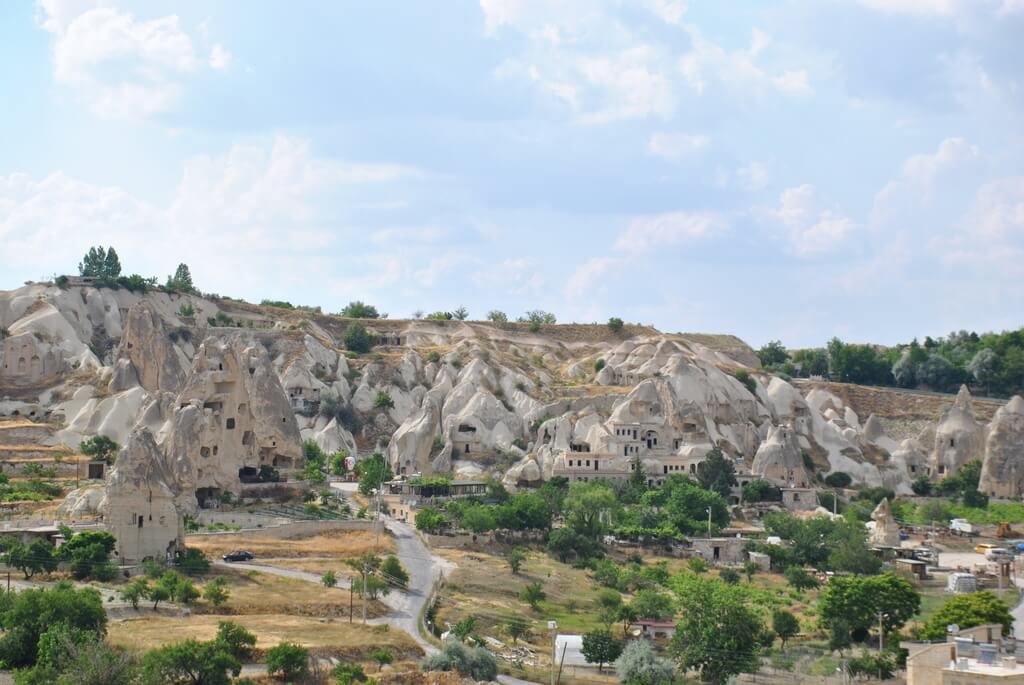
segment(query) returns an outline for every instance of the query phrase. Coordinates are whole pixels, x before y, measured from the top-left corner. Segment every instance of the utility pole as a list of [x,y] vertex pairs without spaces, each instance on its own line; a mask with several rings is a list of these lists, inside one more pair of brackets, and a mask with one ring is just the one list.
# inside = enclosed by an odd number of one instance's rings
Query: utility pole
[[551,662],[550,685],[556,685],[556,673],[557,649],[556,645],[557,639],[557,622],[553,620],[548,620],[548,627],[551,634]]
[[708,520],[708,539],[711,539],[712,517],[712,508],[707,506]]
[[881,657],[884,647],[884,634],[883,617],[886,615],[881,612],[880,611],[878,615],[879,619],[879,627],[880,631],[879,642],[879,654]]
[[834,492],[833,501],[833,517],[837,516],[838,491],[838,490]]
[[367,619],[367,564],[364,562],[361,568],[361,574],[362,580],[361,587],[362,603],[363,601],[362,610],[362,623],[365,624]]
[[352,623],[353,621],[354,599],[354,588],[353,586],[354,582],[354,578],[350,578],[350,603],[349,622]]
[[381,491],[379,488],[374,491],[376,495],[376,513],[375,517],[376,523],[375,525],[376,529],[376,536],[374,552],[379,551],[379,542],[381,523],[380,517],[381,499]]

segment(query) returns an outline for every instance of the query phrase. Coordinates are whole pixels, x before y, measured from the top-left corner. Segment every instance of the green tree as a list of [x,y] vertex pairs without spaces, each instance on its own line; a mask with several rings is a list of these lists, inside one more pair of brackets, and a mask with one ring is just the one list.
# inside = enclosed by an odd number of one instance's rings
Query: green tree
[[519,548],[513,548],[508,555],[508,564],[513,574],[518,574],[526,558],[525,552]]
[[245,662],[252,658],[257,641],[256,636],[241,625],[228,621],[219,621],[215,641],[227,652],[240,662]]
[[667,620],[673,617],[675,613],[675,603],[670,595],[647,587],[636,592],[630,604],[638,617],[642,619]]
[[789,360],[789,355],[785,348],[779,340],[770,341],[763,346],[756,352],[762,366],[767,367],[782,364]]
[[0,601],[0,628],[4,629],[0,640],[0,662],[8,668],[26,667],[35,664],[39,653],[41,637],[50,627],[62,624],[69,630],[85,631],[101,638],[106,632],[107,618],[99,592],[91,588],[76,590],[70,583],[60,582],[51,589],[30,589],[4,595]]
[[202,642],[192,639],[188,639],[182,642],[174,643],[150,651],[144,656],[142,664],[142,684],[147,685],[185,684],[204,685],[228,685],[231,679],[229,674],[236,675],[240,672],[241,664],[218,641]]
[[53,572],[58,567],[58,558],[54,556],[52,545],[45,540],[37,539],[27,545],[17,540],[5,541],[6,552],[3,558],[7,565],[22,571],[27,580],[37,573],[46,573]]
[[83,454],[97,460],[102,460],[109,464],[113,464],[120,446],[111,439],[102,435],[97,435],[93,437],[80,442],[79,451]]
[[378,667],[381,668],[385,665],[391,664],[394,660],[392,652],[388,649],[383,647],[370,652],[369,656],[378,663]]
[[785,610],[777,609],[772,613],[772,629],[777,637],[781,640],[781,645],[782,651],[785,651],[786,641],[798,634],[800,627],[799,622],[795,615]]
[[947,599],[937,612],[930,618],[922,629],[920,635],[923,640],[940,640],[946,638],[948,625],[955,624],[962,629],[989,624],[1001,624],[1003,636],[1008,635],[1013,623],[1013,618],[1006,604],[989,590],[975,593],[954,596]]
[[720,582],[696,576],[681,579],[676,588],[683,614],[669,648],[682,671],[693,669],[699,671],[703,680],[718,684],[739,673],[757,671],[760,665],[760,646],[765,643],[766,631],[758,612],[747,606],[744,589],[736,586],[728,586]]
[[373,345],[373,339],[365,327],[360,323],[354,322],[347,327],[343,335],[343,341],[347,350],[358,353],[364,353],[369,352]]
[[611,317],[608,321],[607,325],[611,332],[618,334],[624,328],[624,323],[622,319],[618,317]]
[[337,576],[333,570],[328,570],[322,575],[321,579],[321,583],[327,588],[334,588],[337,584]]
[[784,574],[790,585],[796,590],[801,591],[816,588],[819,584],[818,580],[804,569],[794,565],[786,568]]
[[852,482],[852,477],[847,473],[838,471],[825,476],[824,483],[830,487],[840,489],[849,487]]
[[529,633],[529,624],[521,619],[510,619],[505,626],[505,631],[512,640],[514,644],[520,639],[526,637]]
[[201,549],[193,548],[186,548],[185,552],[176,558],[175,565],[181,572],[187,575],[194,576],[202,575],[210,571],[210,563]]
[[343,308],[339,315],[342,317],[362,319],[376,319],[381,317],[376,307],[369,305],[357,300],[351,302]]
[[616,673],[620,681],[626,685],[667,685],[674,681],[674,669],[672,664],[669,660],[660,658],[655,655],[650,643],[645,640],[632,640],[626,644],[621,654],[615,662]]
[[368,458],[356,463],[355,473],[360,477],[358,489],[361,494],[368,495],[374,490],[380,488],[382,484],[393,479],[394,475],[389,464],[381,453],[375,452]]
[[407,587],[410,578],[409,574],[396,556],[390,555],[383,560],[380,570],[388,581],[401,587]]
[[526,585],[521,592],[519,596],[520,600],[528,604],[535,611],[539,611],[539,603],[546,599],[546,594],[539,582],[534,582]]
[[139,600],[147,598],[149,590],[149,582],[144,578],[137,578],[125,586],[120,592],[121,599],[131,604],[133,609],[138,609]]
[[219,607],[226,603],[230,596],[223,578],[216,578],[204,587],[203,598],[215,607]]
[[346,460],[350,455],[348,451],[344,450],[340,450],[331,455],[329,461],[331,473],[335,475],[344,475],[346,472]]
[[104,261],[102,276],[109,279],[117,279],[121,274],[122,268],[117,254],[113,246],[108,248]]
[[447,519],[443,513],[434,507],[427,506],[418,511],[415,518],[415,525],[418,530],[429,533],[436,533],[445,524]]
[[292,642],[285,641],[267,650],[267,670],[272,675],[278,675],[287,682],[292,682],[307,678],[309,671],[309,650]]
[[471,637],[476,628],[477,622],[476,618],[473,616],[468,616],[454,625],[452,628],[452,632],[460,642],[464,643]]
[[829,648],[833,651],[837,651],[841,654],[852,645],[851,630],[849,622],[840,617],[833,618],[829,626]]
[[740,582],[740,574],[734,569],[727,568],[720,571],[719,578],[727,584],[734,585]]
[[[374,574],[367,574],[365,584],[366,594],[369,599],[376,599],[381,596],[389,594],[390,590],[389,584],[382,578]],[[362,577],[357,577],[353,579],[351,586],[355,593],[362,595],[363,591],[363,581]]]
[[553,530],[548,538],[547,550],[558,558],[562,563],[566,563],[569,559],[584,560],[597,555],[600,549],[598,543],[592,539],[580,534],[568,527],[564,527]]
[[599,667],[599,673],[603,671],[603,664],[614,662],[621,655],[623,648],[622,642],[614,637],[608,629],[597,629],[584,634],[582,640],[582,653],[588,663],[597,663]]
[[577,533],[591,539],[596,539],[607,531],[614,512],[617,506],[617,497],[608,483],[602,480],[589,482],[576,482],[571,485],[564,503],[567,526]]
[[779,487],[768,481],[761,479],[754,479],[743,484],[742,489],[742,498],[744,502],[769,502],[771,501],[782,502],[782,493]]
[[468,310],[463,306],[461,306],[452,312],[453,318],[456,320],[463,321],[467,319],[469,315]]
[[465,508],[461,514],[460,523],[462,527],[476,534],[480,534],[494,529],[496,524],[493,508],[486,505],[473,505]]
[[508,319],[507,315],[503,312],[499,310],[492,310],[488,312],[487,317],[488,320],[495,323],[507,323]]
[[[121,268],[116,252],[111,248],[113,259],[108,261],[108,251],[102,246],[95,246],[90,248],[78,266],[79,274],[84,277],[103,278],[115,278],[120,275]],[[111,268],[117,271],[111,274]]]
[[748,582],[752,582],[752,578],[758,571],[760,567],[758,565],[756,561],[749,560],[744,563],[743,567],[743,571],[747,578]]
[[725,457],[719,447],[714,447],[697,466],[697,479],[702,488],[713,491],[726,498],[730,495],[731,488],[737,485],[735,474],[735,466],[732,460]]
[[866,631],[877,625],[878,615],[884,614],[882,624],[886,633],[900,628],[920,610],[920,595],[908,580],[888,573],[877,576],[834,576],[822,592],[819,601],[819,614],[822,624],[827,628],[837,619],[845,621],[853,631],[861,630]]
[[173,276],[168,276],[166,287],[169,290],[194,294],[198,292],[194,285],[189,267],[183,263],[179,263]]

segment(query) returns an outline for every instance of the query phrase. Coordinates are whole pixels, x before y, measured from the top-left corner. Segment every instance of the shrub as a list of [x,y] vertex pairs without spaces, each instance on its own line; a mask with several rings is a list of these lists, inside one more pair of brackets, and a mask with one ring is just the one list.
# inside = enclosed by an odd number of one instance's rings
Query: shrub
[[611,317],[608,321],[607,325],[611,332],[616,333],[621,332],[624,326],[624,323],[622,319],[618,317]]
[[497,323],[507,323],[508,319],[507,315],[503,312],[499,310],[491,310],[487,315],[487,319],[492,322]]
[[598,358],[600,359],[595,360],[593,368],[594,368],[595,373],[599,373],[606,365],[606,361],[602,358]]
[[184,554],[179,556],[175,561],[175,565],[184,573],[188,575],[201,575],[207,573],[210,568],[210,563],[203,552],[196,548],[187,548]]
[[193,317],[195,314],[195,310],[191,303],[185,303],[181,304],[178,311],[178,315],[182,317]]
[[306,678],[309,672],[309,651],[297,644],[285,641],[269,649],[266,656],[268,673],[272,675],[278,675],[287,682],[292,682]]
[[228,601],[230,595],[229,591],[226,588],[225,583],[222,578],[218,578],[204,586],[203,598],[215,607],[219,607]]
[[755,379],[745,370],[739,370],[735,372],[734,377],[741,383],[742,383],[751,394],[756,394],[756,389],[757,385]]
[[422,668],[424,672],[435,671],[454,671],[472,678],[477,681],[494,681],[497,675],[497,665],[494,657],[486,650],[480,647],[469,648],[459,643],[448,643],[439,654],[427,658],[422,661]]
[[119,449],[119,445],[111,439],[103,435],[97,435],[79,443],[79,449],[82,454],[89,456],[95,459],[104,461],[109,464],[113,464],[114,460]]
[[219,621],[216,640],[227,652],[240,661],[246,661],[252,657],[257,640],[255,635],[240,625],[229,621]]
[[645,640],[632,640],[627,643],[621,654],[615,662],[615,667],[619,680],[627,685],[661,685],[673,682],[674,670],[674,665],[667,659],[656,657],[650,643]]
[[352,301],[342,309],[339,315],[346,318],[369,319],[373,319],[382,318],[375,306],[366,304],[360,301]]
[[848,488],[852,482],[852,478],[848,473],[837,471],[826,476],[824,480],[825,484],[834,488]]
[[932,494],[932,484],[926,476],[919,476],[912,482],[911,487],[915,495],[922,496],[928,496]]
[[539,603],[547,597],[540,583],[534,582],[526,585],[520,594],[520,599],[528,604],[535,611],[539,610]]
[[409,579],[409,575],[396,556],[390,555],[384,559],[381,565],[380,570],[387,580],[398,586],[404,587],[408,585]]
[[467,319],[469,315],[468,310],[463,306],[461,306],[452,312],[453,318],[456,320],[463,321]]
[[721,571],[719,576],[721,580],[727,584],[734,585],[740,582],[740,573],[733,569],[727,568]]
[[702,574],[706,572],[709,567],[707,562],[701,557],[695,556],[688,559],[688,566],[691,571],[698,574]]
[[395,404],[391,396],[388,392],[382,390],[377,392],[374,402],[374,407],[378,409],[394,409]]
[[352,324],[347,327],[344,333],[343,338],[344,343],[347,350],[358,353],[367,353],[371,348],[374,341],[363,325],[357,322]]

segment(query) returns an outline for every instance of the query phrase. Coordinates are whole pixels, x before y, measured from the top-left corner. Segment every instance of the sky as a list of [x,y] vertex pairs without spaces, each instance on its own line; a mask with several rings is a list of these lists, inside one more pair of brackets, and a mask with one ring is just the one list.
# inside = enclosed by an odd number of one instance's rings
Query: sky
[[672,332],[732,333],[756,346],[777,338],[790,347],[820,345],[830,338],[887,344],[960,330],[1005,330],[1024,323],[1024,0],[693,0],[478,0],[272,3],[44,0],[0,3],[0,289],[71,272],[90,245],[115,245],[126,272],[165,277],[186,262],[200,290],[256,301],[267,298],[339,311],[350,300],[370,301],[393,318],[465,306],[475,319],[496,308],[515,317],[530,309],[548,309],[564,322],[602,322],[613,316]]

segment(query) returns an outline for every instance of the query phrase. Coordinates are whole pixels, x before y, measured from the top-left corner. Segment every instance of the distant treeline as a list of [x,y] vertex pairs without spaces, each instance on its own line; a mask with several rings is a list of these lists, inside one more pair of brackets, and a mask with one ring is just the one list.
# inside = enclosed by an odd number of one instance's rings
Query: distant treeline
[[821,376],[836,381],[952,392],[962,384],[967,384],[980,394],[998,397],[1007,397],[1024,392],[1024,328],[1015,331],[979,334],[962,330],[937,339],[926,337],[922,344],[916,340],[890,348],[846,343],[835,337],[825,347],[800,350],[789,353],[779,340],[770,342],[757,351],[762,364],[767,370],[793,377]]

